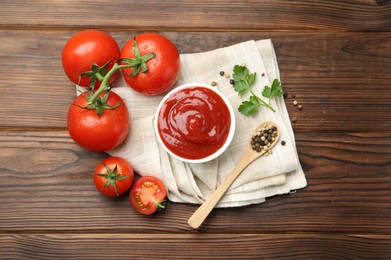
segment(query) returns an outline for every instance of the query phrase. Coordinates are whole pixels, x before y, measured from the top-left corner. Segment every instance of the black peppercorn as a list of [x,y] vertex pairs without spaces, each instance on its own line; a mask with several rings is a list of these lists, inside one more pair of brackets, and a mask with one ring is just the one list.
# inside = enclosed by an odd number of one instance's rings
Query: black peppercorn
[[277,127],[269,125],[269,126],[258,129],[257,130],[253,135],[251,141],[251,146],[254,151],[259,152],[263,151],[266,155],[270,154],[270,147],[278,133],[276,132],[278,131]]
[[230,79],[230,83],[232,86],[235,82],[234,79]]

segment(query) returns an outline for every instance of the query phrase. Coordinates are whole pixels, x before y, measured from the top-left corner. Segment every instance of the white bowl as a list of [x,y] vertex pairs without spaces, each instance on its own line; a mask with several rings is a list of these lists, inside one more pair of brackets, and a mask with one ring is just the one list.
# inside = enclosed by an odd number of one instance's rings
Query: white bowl
[[[235,115],[231,105],[227,98],[215,87],[209,85],[198,83],[191,83],[189,84],[181,85],[172,90],[167,94],[164,97],[161,101],[156,111],[154,122],[154,128],[159,144],[172,156],[182,161],[190,163],[202,163],[210,161],[216,158],[222,154],[227,148],[230,144],[233,138],[235,130]],[[160,135],[159,130],[159,120],[158,120],[161,109],[166,100],[174,94],[179,91],[190,88],[190,89],[195,87],[206,88],[214,92],[219,96],[220,96],[223,101],[227,107],[229,112],[230,118],[230,126],[228,134],[226,139],[224,143],[218,150],[211,154],[205,157],[197,159],[191,159],[182,157],[176,154],[167,147],[163,141]]]

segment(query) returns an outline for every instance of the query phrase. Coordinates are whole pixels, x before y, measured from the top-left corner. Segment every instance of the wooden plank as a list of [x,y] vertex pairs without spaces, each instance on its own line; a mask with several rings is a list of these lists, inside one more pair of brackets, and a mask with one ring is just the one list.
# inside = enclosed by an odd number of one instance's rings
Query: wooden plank
[[126,234],[56,234],[38,234],[24,235],[6,234],[0,235],[0,254],[6,259],[113,259],[217,259],[296,259],[335,259],[341,256],[345,259],[388,259],[391,254],[391,237],[386,235],[381,236],[302,234],[275,234],[271,235],[243,234]]
[[[271,38],[275,46],[285,91],[297,96],[286,100],[290,115],[298,117],[298,122],[293,125],[296,132],[383,132],[391,129],[391,85],[391,58],[391,33],[341,33],[336,35],[329,33],[320,34],[310,33],[241,33],[207,32],[202,33],[160,32],[174,41],[181,53],[192,53],[210,50],[253,39]],[[74,88],[63,72],[61,62],[61,50],[66,41],[76,31],[28,30],[0,30],[0,77],[4,79],[0,84],[3,99],[0,103],[0,128],[65,128],[67,110],[75,94]],[[109,31],[116,39],[121,47],[130,38],[139,32]],[[304,106],[300,112],[291,102],[296,99]]]
[[76,0],[60,1],[41,0],[31,1],[19,1],[3,0],[0,4],[1,27],[66,28],[114,28],[132,29],[137,28],[159,30],[169,28],[177,30],[220,30],[254,31],[265,30],[320,30],[375,31],[389,31],[391,22],[391,11],[389,1],[380,0],[370,1],[355,0],[341,1],[315,1],[311,0],[297,1],[245,1],[227,0],[223,2],[216,0],[210,0],[164,1],[152,0],[140,2],[135,0],[126,0],[116,1],[116,5],[109,1],[80,1]]
[[[128,233],[180,233],[193,231],[187,224],[187,220],[196,209],[195,205],[168,203],[167,209],[155,216],[144,216],[137,213],[131,206],[126,195],[114,199],[103,196],[95,190],[92,177],[92,172],[98,162],[107,156],[103,153],[93,153],[82,149],[73,143],[65,131],[46,132],[13,132],[1,131],[0,136],[0,202],[0,233],[64,232],[93,233],[111,232]],[[295,193],[269,198],[265,203],[246,207],[214,210],[199,231],[207,233],[257,233],[312,232],[362,234],[391,234],[391,134],[309,134],[299,133],[297,139],[299,156],[308,180],[308,187]]]

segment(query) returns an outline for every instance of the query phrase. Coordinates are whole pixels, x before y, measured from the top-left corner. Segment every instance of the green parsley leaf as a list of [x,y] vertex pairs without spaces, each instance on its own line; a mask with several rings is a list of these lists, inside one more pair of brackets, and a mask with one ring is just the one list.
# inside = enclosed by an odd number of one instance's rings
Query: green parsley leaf
[[245,115],[252,115],[256,113],[261,105],[260,101],[259,100],[256,96],[250,96],[249,101],[245,101],[238,107],[239,112]]
[[280,82],[278,79],[274,79],[271,87],[267,86],[265,86],[262,92],[262,95],[270,99],[276,97],[282,96],[284,93],[282,89],[282,87]]
[[242,95],[249,91],[250,91],[251,95],[247,101],[242,102],[238,109],[241,114],[248,115],[252,115],[256,113],[259,109],[262,106],[266,107],[275,112],[275,110],[270,104],[270,100],[275,97],[282,96],[284,92],[283,92],[281,84],[279,80],[277,79],[274,80],[271,87],[265,86],[262,92],[262,96],[269,99],[268,103],[263,100],[256,95],[250,88],[255,84],[256,78],[256,74],[255,72],[251,74],[247,67],[239,65],[235,65],[233,69],[233,87],[236,92],[240,95]]
[[236,81],[241,81],[241,80],[245,81],[247,78],[249,74],[249,71],[245,66],[235,65],[233,69],[233,79]]
[[246,82],[241,80],[242,81],[235,81],[234,86],[233,86],[235,91],[238,92],[239,95],[242,95],[248,91],[249,87],[249,86]]
[[256,78],[256,74],[254,71],[254,73],[249,75],[247,79],[248,84],[251,86],[255,83]]
[[252,73],[251,75],[247,67],[238,65],[235,65],[233,71],[233,76],[234,82],[233,86],[235,91],[240,95],[242,95],[246,93],[251,87],[255,82],[256,78],[256,73]]

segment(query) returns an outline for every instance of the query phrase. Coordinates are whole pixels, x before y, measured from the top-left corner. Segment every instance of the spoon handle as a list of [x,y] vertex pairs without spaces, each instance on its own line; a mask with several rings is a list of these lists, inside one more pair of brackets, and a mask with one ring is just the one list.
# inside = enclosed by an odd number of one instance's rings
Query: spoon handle
[[189,225],[194,228],[198,228],[203,222],[209,214],[225,193],[235,180],[240,174],[255,158],[259,156],[254,156],[254,153],[245,152],[236,166],[229,175],[224,181],[207,199],[193,214],[189,219],[188,222]]

